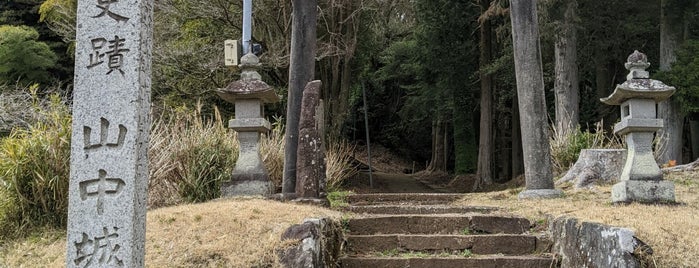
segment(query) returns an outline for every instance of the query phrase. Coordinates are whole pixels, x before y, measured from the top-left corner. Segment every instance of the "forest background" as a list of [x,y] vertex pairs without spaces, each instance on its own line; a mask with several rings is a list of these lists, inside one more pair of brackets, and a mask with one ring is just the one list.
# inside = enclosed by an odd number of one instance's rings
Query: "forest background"
[[[451,172],[457,174],[475,173],[481,185],[507,181],[523,173],[522,156],[508,1],[464,0],[329,0],[318,2],[317,48],[315,77],[324,82],[323,97],[325,103],[326,137],[330,140],[346,139],[362,144],[364,133],[362,90],[366,90],[369,130],[372,140],[414,161],[420,169]],[[552,133],[578,135],[609,130],[618,119],[618,108],[602,104],[598,99],[609,95],[617,84],[626,79],[623,64],[630,53],[637,49],[648,55],[653,76],[679,89],[671,101],[660,106],[660,115],[671,120],[656,147],[660,164],[675,160],[677,164],[697,159],[699,142],[691,137],[698,136],[699,102],[699,3],[691,0],[594,1],[590,0],[540,0],[538,10],[548,114],[540,115],[550,118]],[[223,41],[240,37],[242,0],[157,0],[155,6],[152,95],[155,111],[171,109],[187,110],[203,102],[202,116],[214,115],[216,105],[226,119],[234,116],[234,108],[217,97],[213,91],[238,79],[239,71],[223,65]],[[72,79],[76,0],[11,0],[0,2],[0,83],[3,91],[33,85],[39,95],[59,92],[70,100]],[[253,42],[262,44],[262,78],[284,98],[281,103],[266,107],[269,116],[283,125],[288,84],[292,8],[289,0],[256,0],[254,10]]]

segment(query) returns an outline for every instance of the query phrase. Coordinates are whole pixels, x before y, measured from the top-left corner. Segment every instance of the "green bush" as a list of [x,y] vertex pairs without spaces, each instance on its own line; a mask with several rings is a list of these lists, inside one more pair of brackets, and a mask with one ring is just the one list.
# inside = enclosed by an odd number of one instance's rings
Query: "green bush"
[[[36,101],[33,109],[38,109],[43,118],[27,128],[15,128],[8,137],[4,138],[0,143],[0,221],[0,238],[20,234],[22,230],[29,230],[41,226],[64,226],[67,218],[71,122],[70,110],[58,96],[52,96],[48,110],[40,109]],[[34,95],[35,100],[39,99]]]
[[699,119],[699,40],[687,40],[677,52],[677,61],[672,66],[671,70],[666,72],[659,72],[656,76],[656,78],[677,89],[676,94],[672,97],[678,100],[684,113],[689,115],[694,119]]
[[609,138],[606,136],[602,126],[601,122],[597,123],[595,132],[583,131],[579,128],[569,133],[558,133],[555,131],[550,142],[551,154],[555,173],[561,173],[569,169],[577,160],[582,149],[603,149],[622,148],[621,142],[614,138]]

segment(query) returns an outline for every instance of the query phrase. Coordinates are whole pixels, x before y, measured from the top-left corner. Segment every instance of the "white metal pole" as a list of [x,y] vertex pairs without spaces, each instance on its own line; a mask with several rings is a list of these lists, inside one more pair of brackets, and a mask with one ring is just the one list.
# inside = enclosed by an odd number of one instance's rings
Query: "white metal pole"
[[243,54],[251,53],[251,43],[252,21],[252,0],[243,0],[243,17],[242,38],[242,42]]

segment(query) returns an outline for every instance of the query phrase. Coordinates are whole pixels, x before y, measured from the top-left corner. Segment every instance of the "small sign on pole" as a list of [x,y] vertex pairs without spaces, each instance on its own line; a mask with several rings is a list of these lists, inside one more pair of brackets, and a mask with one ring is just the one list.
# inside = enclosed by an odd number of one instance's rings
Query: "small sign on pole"
[[239,60],[241,56],[241,48],[240,41],[238,40],[225,40],[224,43],[224,58],[225,66],[238,66],[240,62],[239,61]]

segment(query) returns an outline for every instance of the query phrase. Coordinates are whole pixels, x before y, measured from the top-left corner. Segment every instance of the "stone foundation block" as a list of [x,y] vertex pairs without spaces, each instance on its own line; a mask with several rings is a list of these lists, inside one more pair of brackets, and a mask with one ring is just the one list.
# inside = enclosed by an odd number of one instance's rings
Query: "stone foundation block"
[[627,180],[615,184],[612,189],[612,201],[615,203],[627,203],[631,202],[652,203],[675,203],[675,196],[674,183],[670,181],[641,181]]

